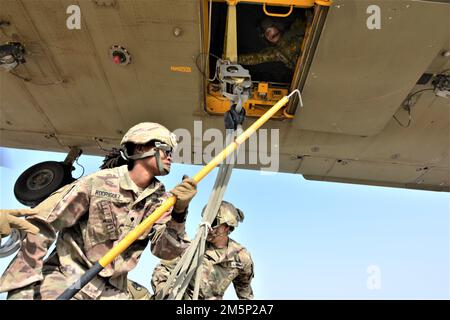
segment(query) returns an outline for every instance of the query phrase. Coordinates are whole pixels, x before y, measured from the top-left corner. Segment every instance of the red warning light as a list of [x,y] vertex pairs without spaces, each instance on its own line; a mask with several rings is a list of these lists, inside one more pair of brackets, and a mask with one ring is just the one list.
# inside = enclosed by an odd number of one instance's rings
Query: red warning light
[[119,55],[114,55],[113,57],[113,61],[115,64],[119,64],[121,63],[121,59]]
[[117,65],[124,66],[130,64],[131,60],[131,56],[127,49],[121,46],[117,45],[113,45],[110,49],[109,51],[109,55],[112,62]]

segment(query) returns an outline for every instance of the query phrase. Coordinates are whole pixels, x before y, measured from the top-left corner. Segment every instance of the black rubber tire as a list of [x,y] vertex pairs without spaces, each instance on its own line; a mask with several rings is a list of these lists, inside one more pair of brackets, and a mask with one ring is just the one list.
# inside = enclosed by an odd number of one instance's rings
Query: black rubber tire
[[50,161],[46,161],[32,166],[22,173],[17,180],[14,187],[14,193],[17,200],[22,204],[33,207],[37,205],[55,191],[74,180],[71,175],[71,168],[62,162]]

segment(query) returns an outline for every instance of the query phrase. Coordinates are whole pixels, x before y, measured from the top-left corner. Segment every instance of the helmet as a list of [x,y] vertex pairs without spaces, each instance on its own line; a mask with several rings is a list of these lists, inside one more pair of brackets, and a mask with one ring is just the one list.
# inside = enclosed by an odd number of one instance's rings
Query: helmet
[[122,139],[121,146],[128,142],[136,144],[145,144],[153,140],[160,141],[168,145],[174,149],[177,145],[176,136],[165,127],[157,123],[148,122],[144,122],[136,125],[129,129]]
[[[164,175],[168,174],[170,170],[170,166],[165,166],[161,160],[160,153],[157,149],[161,149],[164,151],[170,151],[176,148],[177,144],[176,140],[176,136],[163,126],[157,123],[144,122],[131,127],[124,136],[121,142],[122,147],[120,151],[121,156],[126,160],[137,160],[149,157],[155,156],[159,172],[159,175]],[[128,155],[128,151],[125,145],[127,143],[132,143],[138,145],[143,145],[155,139],[155,149],[142,153]]]
[[238,226],[238,223],[243,221],[244,219],[244,215],[242,211],[230,203],[226,201],[222,201],[221,205],[220,205],[218,214],[217,214],[214,226],[217,226],[221,224],[225,223],[229,226],[234,228]]

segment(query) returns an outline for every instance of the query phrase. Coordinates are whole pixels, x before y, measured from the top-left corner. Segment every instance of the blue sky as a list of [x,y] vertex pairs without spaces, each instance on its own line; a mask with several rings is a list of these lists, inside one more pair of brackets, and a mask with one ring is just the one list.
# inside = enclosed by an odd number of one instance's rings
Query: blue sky
[[[299,175],[285,174],[262,175],[257,171],[234,169],[225,198],[244,211],[246,219],[230,236],[248,248],[255,262],[255,277],[252,283],[256,299],[450,299],[450,219],[450,199],[447,193],[308,181]],[[63,161],[66,154],[0,148],[0,208],[24,207],[14,198],[13,187],[16,179],[26,168],[39,162],[51,160]],[[191,204],[186,228],[192,238],[200,221],[200,213],[211,191],[217,171],[215,170],[200,183],[198,193]],[[130,273],[130,278],[149,288],[152,270],[158,261],[147,249],[137,268]],[[192,176],[200,170],[200,166],[174,164],[169,176],[161,178],[169,190],[176,185],[184,173]],[[97,157],[82,155],[78,162],[85,167],[85,175],[96,171],[102,159]],[[0,272],[4,271],[11,258],[2,258],[0,262]],[[376,275],[378,287],[370,289],[367,282]],[[228,299],[236,299],[232,285],[224,296]],[[375,275],[368,274],[368,267],[378,270]],[[75,178],[81,174],[81,169],[76,165]],[[0,293],[0,300],[6,296]]]

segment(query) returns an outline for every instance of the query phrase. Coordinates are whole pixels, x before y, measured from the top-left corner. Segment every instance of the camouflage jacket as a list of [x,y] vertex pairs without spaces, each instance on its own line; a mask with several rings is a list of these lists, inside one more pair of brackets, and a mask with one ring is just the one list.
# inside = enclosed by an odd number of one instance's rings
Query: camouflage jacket
[[239,55],[238,58],[238,63],[245,65],[254,65],[269,62],[277,62],[275,61],[283,62],[289,69],[294,69],[301,51],[301,48],[306,28],[306,22],[300,19],[296,19],[292,24],[289,30],[284,33],[277,44],[266,48],[259,52]]
[[[229,239],[228,246],[220,249],[213,247],[210,243],[206,243],[206,248],[202,265],[202,277],[200,281],[199,299],[204,300],[213,300],[222,299],[225,292],[232,282],[236,293],[239,299],[253,299],[253,293],[251,285],[251,281],[254,276],[252,259],[247,249],[234,240]],[[169,261],[163,260],[158,264],[153,273],[151,282],[155,295],[164,287],[165,283],[169,276],[171,271],[175,266],[179,258]],[[185,299],[192,299],[193,295],[194,281],[194,277],[186,290]]]
[[[45,263],[59,263],[61,272],[66,276],[69,285],[81,275],[143,220],[155,210],[168,195],[163,185],[155,178],[149,186],[141,192],[131,179],[126,166],[101,170],[60,189],[37,207],[39,215],[27,220],[40,228],[39,235],[25,234],[21,248],[0,279],[0,293],[23,287],[43,279],[42,270]],[[127,283],[127,273],[136,266],[143,251],[150,240],[152,253],[163,259],[173,259],[182,253],[189,244],[184,223],[175,222],[171,217],[171,210],[159,219],[152,228],[141,236],[125,251],[99,273],[82,291],[95,299],[101,294],[106,281],[121,290],[126,291]],[[47,261],[43,260],[50,246],[54,241],[58,232],[56,248]]]

